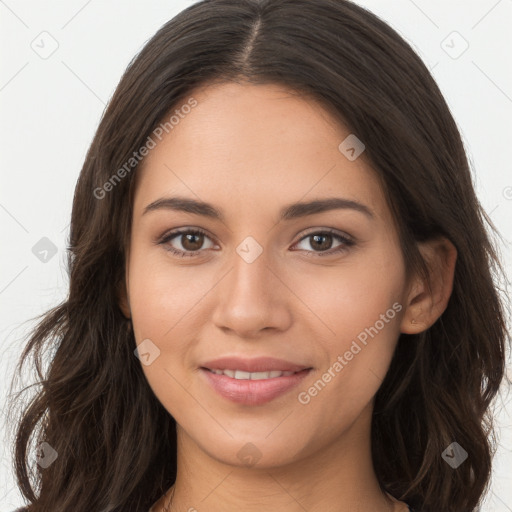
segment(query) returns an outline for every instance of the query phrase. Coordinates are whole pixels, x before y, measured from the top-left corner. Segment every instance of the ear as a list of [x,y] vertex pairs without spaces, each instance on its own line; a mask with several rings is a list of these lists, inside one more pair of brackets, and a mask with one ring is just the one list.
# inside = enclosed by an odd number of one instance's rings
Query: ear
[[437,321],[447,307],[453,288],[453,283],[457,252],[455,246],[445,236],[419,244],[419,249],[427,265],[429,273],[429,279],[425,279],[418,275],[413,278],[407,298],[405,311],[401,323],[401,333],[416,334],[426,330]]
[[127,280],[123,279],[118,283],[117,290],[117,297],[119,306],[125,318],[130,319],[131,317],[131,311],[128,294],[127,292],[126,281]]

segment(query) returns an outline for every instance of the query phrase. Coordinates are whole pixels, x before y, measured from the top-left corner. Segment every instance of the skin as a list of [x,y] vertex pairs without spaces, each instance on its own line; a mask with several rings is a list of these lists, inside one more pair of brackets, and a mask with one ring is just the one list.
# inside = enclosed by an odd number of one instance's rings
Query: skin
[[[169,510],[218,512],[276,510],[287,512],[405,511],[407,507],[380,490],[371,459],[370,428],[374,397],[388,369],[400,333],[417,333],[430,327],[445,310],[452,288],[456,249],[445,239],[419,246],[432,268],[432,293],[417,275],[407,280],[396,227],[375,174],[362,156],[350,162],[337,147],[351,133],[317,103],[275,85],[228,84],[198,88],[190,93],[199,103],[149,153],[138,176],[124,292],[119,303],[124,314],[132,319],[137,345],[149,337],[161,354],[143,370],[156,397],[177,421],[178,451],[178,474]],[[198,369],[204,361],[226,355],[249,357],[267,355],[314,367],[300,386],[262,406],[237,405],[216,394]],[[307,405],[298,402],[298,393],[311,387],[366,328],[374,325],[396,303],[403,307]],[[338,196],[360,202],[372,210],[372,218],[352,209],[338,209],[289,220],[278,220],[279,210],[288,203]],[[159,198],[178,195],[208,202],[224,212],[225,222],[190,213],[160,209],[142,215],[145,207]],[[357,242],[336,255],[318,256],[344,244],[334,236],[319,245],[310,235],[329,228]],[[156,243],[169,231],[184,227],[204,229],[208,234],[194,246],[181,234],[165,244]],[[252,263],[247,263],[235,249],[250,235],[264,250]],[[249,442],[257,448],[257,463],[249,468],[236,454]],[[165,246],[192,252],[198,247],[194,256],[181,258],[170,253]],[[156,512],[166,510],[169,492],[155,506]]]

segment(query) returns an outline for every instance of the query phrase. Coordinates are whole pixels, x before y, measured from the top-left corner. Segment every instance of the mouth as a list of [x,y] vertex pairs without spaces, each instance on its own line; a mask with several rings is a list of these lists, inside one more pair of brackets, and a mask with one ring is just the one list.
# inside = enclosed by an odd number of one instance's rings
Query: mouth
[[218,375],[225,375],[233,379],[240,380],[262,380],[266,379],[273,378],[285,377],[293,375],[299,372],[287,371],[280,371],[278,370],[274,371],[252,372],[247,372],[242,370],[220,369],[216,369],[202,368]]
[[224,358],[207,363],[200,367],[200,371],[209,386],[224,399],[237,404],[253,406],[265,404],[286,393],[298,385],[314,368],[308,367],[273,358],[244,359],[238,358]]

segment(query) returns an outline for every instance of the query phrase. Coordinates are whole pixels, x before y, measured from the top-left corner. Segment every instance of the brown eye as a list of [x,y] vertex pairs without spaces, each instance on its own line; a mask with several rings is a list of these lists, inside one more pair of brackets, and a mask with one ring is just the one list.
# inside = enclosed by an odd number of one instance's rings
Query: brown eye
[[[303,237],[295,246],[315,256],[327,256],[337,254],[347,250],[351,247],[355,245],[355,241],[332,230],[327,230],[325,231],[319,231],[310,233]],[[338,243],[333,249],[333,244],[336,239]],[[304,244],[306,246],[300,247],[300,244]]]
[[[197,229],[182,229],[182,230],[169,233],[162,238],[159,244],[163,245],[170,252],[181,257],[195,256],[201,253],[203,249],[212,248],[214,245],[209,236],[201,230]],[[205,248],[204,245],[206,240],[210,240],[210,246]]]
[[182,245],[185,250],[195,251],[200,249],[204,242],[204,235],[200,233],[196,233],[192,234],[181,234],[181,241]]
[[317,249],[322,251],[330,249],[332,245],[333,239],[332,235],[328,234],[327,235],[323,234],[317,234],[315,235],[310,235],[311,241],[312,239],[311,246],[315,249]]

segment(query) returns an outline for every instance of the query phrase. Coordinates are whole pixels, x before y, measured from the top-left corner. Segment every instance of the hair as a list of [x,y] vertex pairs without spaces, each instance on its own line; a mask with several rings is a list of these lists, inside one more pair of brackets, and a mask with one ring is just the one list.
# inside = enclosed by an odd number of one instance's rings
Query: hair
[[[470,168],[458,128],[439,89],[422,60],[396,32],[374,14],[345,0],[204,0],[188,7],[166,23],[131,61],[105,111],[84,162],[75,188],[68,248],[69,294],[65,301],[40,316],[17,365],[19,375],[29,358],[37,370],[39,390],[25,404],[17,421],[13,454],[17,483],[32,512],[146,511],[176,480],[176,422],[153,394],[134,352],[136,344],[132,327],[119,308],[119,291],[124,283],[137,165],[100,197],[95,192],[143,146],[156,127],[198,87],[216,83],[276,84],[317,101],[367,146],[363,155],[379,179],[397,227],[407,272],[415,271],[428,278],[428,269],[418,249],[418,243],[446,236],[458,250],[452,294],[445,312],[429,329],[417,335],[401,334],[388,372],[375,397],[371,439],[374,466],[381,488],[423,512],[466,512],[476,507],[488,488],[495,445],[491,405],[503,379],[508,333],[497,278],[503,271],[489,228],[497,232],[475,196]],[[440,455],[454,440],[469,452],[469,459],[454,471]],[[59,455],[46,469],[33,464],[33,442],[47,442]]]

